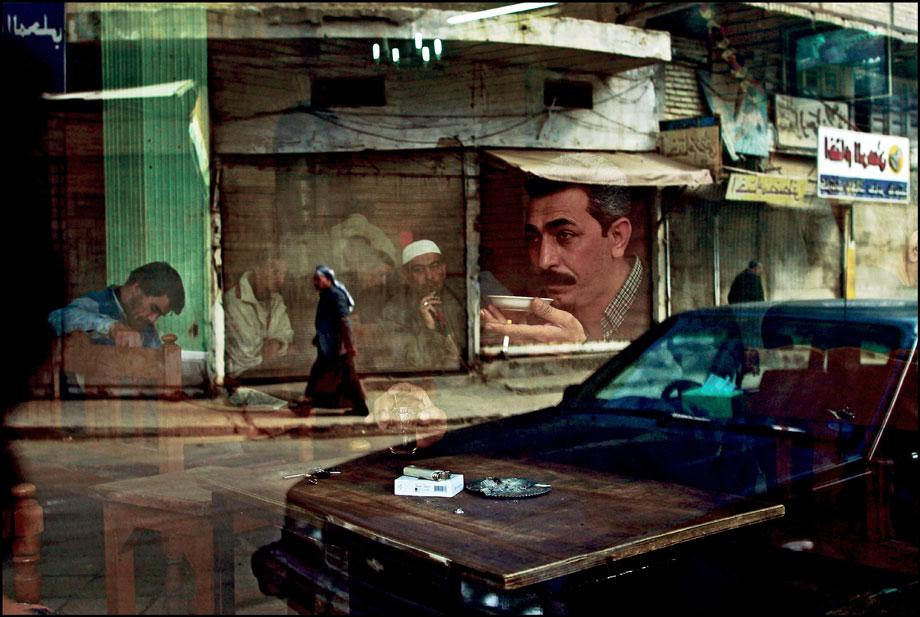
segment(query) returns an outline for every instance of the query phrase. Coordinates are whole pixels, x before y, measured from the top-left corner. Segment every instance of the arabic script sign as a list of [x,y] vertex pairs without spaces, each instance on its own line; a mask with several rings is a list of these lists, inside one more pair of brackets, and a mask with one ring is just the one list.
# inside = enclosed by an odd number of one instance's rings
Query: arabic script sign
[[818,127],[824,126],[842,129],[848,129],[848,104],[841,102],[828,102],[776,94],[775,99],[775,108],[778,149],[815,150],[818,142]]
[[711,126],[663,131],[659,133],[658,147],[661,154],[670,158],[684,162],[694,166],[710,170],[714,179],[719,179],[721,172],[721,147],[719,126]]
[[48,86],[52,92],[65,92],[65,52],[66,48],[65,13],[65,3],[28,3],[4,2],[2,6],[2,22],[3,36],[11,38],[34,54],[37,59],[44,63],[47,67],[51,82]]
[[820,126],[818,133],[817,167],[818,175],[818,197],[842,200],[909,203],[909,193],[910,172],[909,139],[900,137],[856,132]]
[[732,173],[729,179],[726,195],[726,200],[763,202],[783,206],[800,206],[806,204],[805,199],[808,188],[808,182],[807,178],[759,174],[742,174]]

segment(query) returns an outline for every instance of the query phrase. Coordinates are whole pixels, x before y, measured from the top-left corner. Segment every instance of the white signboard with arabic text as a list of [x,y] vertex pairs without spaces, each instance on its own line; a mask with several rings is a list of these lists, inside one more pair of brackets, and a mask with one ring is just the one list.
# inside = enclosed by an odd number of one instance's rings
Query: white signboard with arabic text
[[817,168],[818,177],[817,184],[818,197],[839,200],[908,203],[910,196],[910,172],[909,139],[900,137],[857,132],[820,126],[818,133]]

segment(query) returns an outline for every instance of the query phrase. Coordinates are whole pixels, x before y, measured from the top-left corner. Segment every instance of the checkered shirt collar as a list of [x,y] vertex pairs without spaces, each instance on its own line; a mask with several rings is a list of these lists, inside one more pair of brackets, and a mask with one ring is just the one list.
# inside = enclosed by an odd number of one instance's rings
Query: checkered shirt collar
[[605,341],[611,341],[624,320],[636,297],[643,278],[643,268],[641,259],[637,256],[633,267],[623,285],[617,294],[604,310],[604,314],[601,320],[601,324]]

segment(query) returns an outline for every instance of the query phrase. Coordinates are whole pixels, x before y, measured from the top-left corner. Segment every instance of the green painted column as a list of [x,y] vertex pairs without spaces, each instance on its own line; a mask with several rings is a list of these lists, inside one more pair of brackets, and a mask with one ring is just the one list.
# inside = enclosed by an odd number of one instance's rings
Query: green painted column
[[123,283],[132,269],[151,261],[167,261],[181,274],[186,290],[186,304],[182,314],[162,317],[157,324],[161,333],[176,333],[183,349],[206,351],[211,345],[211,281],[209,250],[209,136],[207,98],[207,14],[200,4],[179,5],[117,3],[101,5],[103,89],[110,93],[103,103],[107,276],[110,283]]

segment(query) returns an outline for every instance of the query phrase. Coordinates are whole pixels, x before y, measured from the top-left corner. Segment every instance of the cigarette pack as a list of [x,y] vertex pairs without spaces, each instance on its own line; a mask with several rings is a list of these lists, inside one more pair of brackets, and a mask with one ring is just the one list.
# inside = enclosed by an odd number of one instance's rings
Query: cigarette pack
[[461,492],[464,487],[463,474],[455,474],[446,480],[432,481],[403,475],[395,479],[394,486],[394,495],[428,497],[452,497]]

